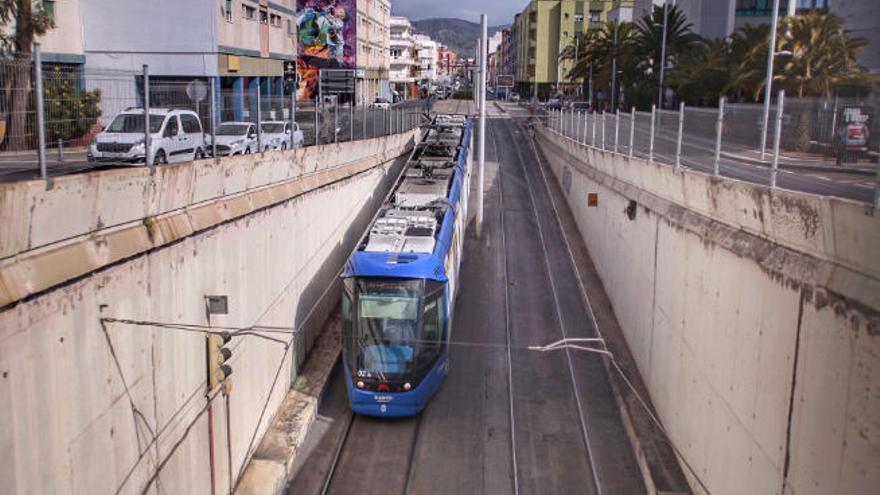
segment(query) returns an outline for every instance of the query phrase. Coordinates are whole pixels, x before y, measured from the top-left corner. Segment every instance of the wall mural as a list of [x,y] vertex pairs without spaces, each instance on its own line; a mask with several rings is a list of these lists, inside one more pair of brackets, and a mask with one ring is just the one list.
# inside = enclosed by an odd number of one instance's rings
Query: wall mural
[[297,0],[297,41],[298,45],[297,70],[300,80],[297,90],[297,100],[309,100],[317,97],[319,69],[354,69],[356,65],[356,0]]

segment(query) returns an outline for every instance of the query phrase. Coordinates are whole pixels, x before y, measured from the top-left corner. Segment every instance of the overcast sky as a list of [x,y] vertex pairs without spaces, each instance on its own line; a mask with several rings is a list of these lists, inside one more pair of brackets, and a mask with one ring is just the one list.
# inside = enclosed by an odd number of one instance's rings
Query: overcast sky
[[479,15],[484,12],[488,17],[488,24],[492,26],[512,23],[514,14],[522,10],[529,0],[391,0],[393,13],[407,17],[414,21],[429,18],[457,18],[479,23]]

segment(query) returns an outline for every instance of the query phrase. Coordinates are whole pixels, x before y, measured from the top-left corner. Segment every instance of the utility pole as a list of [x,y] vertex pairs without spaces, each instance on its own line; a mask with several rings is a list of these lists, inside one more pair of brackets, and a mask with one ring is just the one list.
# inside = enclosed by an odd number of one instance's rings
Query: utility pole
[[614,53],[612,67],[611,98],[611,107],[614,108],[616,103],[616,88],[617,68],[618,46],[618,37],[619,21],[615,21],[614,33],[613,42],[613,47]]
[[483,13],[480,18],[481,24],[481,36],[479,64],[479,75],[478,79],[480,88],[479,93],[479,124],[478,155],[478,195],[477,224],[477,236],[481,238],[483,220],[484,188],[485,131],[486,131],[485,120],[486,122],[485,93],[484,89],[486,73],[486,58],[485,54],[487,45],[487,16]]
[[660,72],[659,78],[658,101],[658,106],[661,110],[663,107],[663,93],[666,59],[666,51],[668,24],[668,4],[666,0],[664,0],[663,9],[663,25],[661,45]]
[[588,96],[589,107],[587,108],[592,109],[593,107],[593,69],[592,62],[589,66]]
[[775,46],[778,24],[779,4],[779,0],[773,0],[773,7],[767,66],[766,77],[766,82],[764,90],[764,104],[761,134],[760,159],[764,161],[766,152],[766,144],[769,120],[769,110],[772,91],[772,84],[775,54]]

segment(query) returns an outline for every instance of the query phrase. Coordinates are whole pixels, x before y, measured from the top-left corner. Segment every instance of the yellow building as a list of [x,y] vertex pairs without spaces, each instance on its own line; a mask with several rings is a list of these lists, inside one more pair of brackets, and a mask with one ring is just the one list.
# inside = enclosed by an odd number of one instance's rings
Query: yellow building
[[571,79],[566,76],[574,64],[572,60],[560,61],[559,56],[566,46],[576,43],[576,38],[588,27],[589,23],[598,23],[610,19],[609,15],[612,11],[619,16],[621,8],[633,3],[626,0],[531,0],[521,13],[516,15],[513,26],[516,48],[516,84],[520,94],[532,96],[537,92],[539,97],[544,98],[560,92],[571,94],[581,92],[583,84],[583,79]]

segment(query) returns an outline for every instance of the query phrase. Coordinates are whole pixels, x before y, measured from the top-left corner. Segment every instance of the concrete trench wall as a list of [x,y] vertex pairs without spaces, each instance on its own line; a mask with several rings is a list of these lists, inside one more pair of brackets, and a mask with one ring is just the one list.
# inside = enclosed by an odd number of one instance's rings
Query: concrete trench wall
[[[538,127],[536,143],[562,187],[662,422],[677,446],[712,494],[868,494],[880,486],[880,216],[868,206],[843,200],[782,191],[770,192],[763,187],[689,171],[675,173],[672,168],[585,147]],[[599,207],[587,207],[587,193],[599,193]]]
[[[329,311],[336,306],[336,274],[393,181],[417,135],[412,133],[388,138],[226,160],[217,165],[210,161],[160,168],[154,178],[143,169],[116,170],[62,178],[50,192],[38,182],[7,185],[0,193],[1,252],[0,273],[7,304],[0,312],[0,447],[4,452],[0,481],[4,493],[211,493],[227,493],[281,403],[297,362],[301,363]],[[229,296],[229,315],[210,317],[213,326],[281,326],[301,329],[292,346],[254,337],[234,337],[232,394],[206,399],[205,335],[165,327],[101,322],[103,317],[173,323],[208,324],[203,296],[218,294]],[[285,342],[290,335],[268,334]]]

